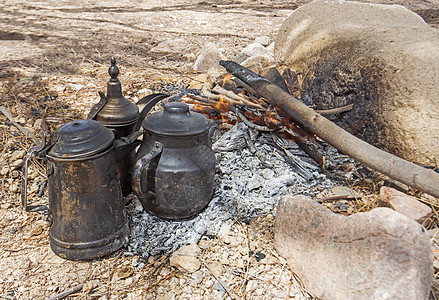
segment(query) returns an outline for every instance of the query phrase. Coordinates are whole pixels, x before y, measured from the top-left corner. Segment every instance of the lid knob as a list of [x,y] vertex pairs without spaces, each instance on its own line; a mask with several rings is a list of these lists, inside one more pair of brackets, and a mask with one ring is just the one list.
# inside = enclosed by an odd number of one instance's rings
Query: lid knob
[[187,113],[189,112],[189,108],[187,104],[182,102],[172,102],[167,104],[166,103],[164,110],[169,113]]
[[111,65],[108,70],[108,72],[111,77],[110,81],[118,81],[117,77],[119,74],[119,69],[116,65],[116,61],[115,57],[112,57],[111,60]]

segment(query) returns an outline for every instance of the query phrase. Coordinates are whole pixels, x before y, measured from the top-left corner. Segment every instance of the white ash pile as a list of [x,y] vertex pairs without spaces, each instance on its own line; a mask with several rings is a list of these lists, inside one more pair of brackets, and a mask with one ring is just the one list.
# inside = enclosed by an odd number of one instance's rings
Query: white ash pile
[[[293,143],[288,145],[288,151],[295,160],[295,164],[288,163],[271,142],[272,138],[270,133],[261,133],[248,127],[243,123],[238,123],[225,133],[218,137],[219,131],[215,134],[218,139],[213,145],[216,156],[215,192],[212,200],[205,210],[193,219],[181,221],[168,221],[151,215],[144,211],[139,201],[133,197],[128,209],[131,229],[131,233],[128,245],[128,251],[137,253],[146,258],[154,255],[171,253],[181,247],[190,243],[196,243],[203,236],[209,236],[216,235],[222,224],[228,220],[238,220],[245,222],[255,217],[272,213],[280,197],[287,194],[294,195],[299,194],[313,196],[322,190],[334,186],[333,182],[321,173],[317,164],[304,153]],[[350,158],[338,155],[336,161],[343,163]]]

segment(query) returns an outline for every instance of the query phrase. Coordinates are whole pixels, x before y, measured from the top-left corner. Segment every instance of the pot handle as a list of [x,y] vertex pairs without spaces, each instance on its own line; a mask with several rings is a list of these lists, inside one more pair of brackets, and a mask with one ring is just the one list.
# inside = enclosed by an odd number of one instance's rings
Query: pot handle
[[168,94],[156,93],[157,94],[152,94],[145,97],[139,100],[136,104],[138,107],[140,111],[139,117],[136,123],[134,131],[138,131],[139,130],[143,121],[148,113],[154,106],[156,104],[169,96]]
[[144,195],[142,191],[141,182],[142,172],[143,174],[144,169],[148,169],[149,166],[151,161],[161,153],[163,149],[163,147],[162,143],[156,141],[153,146],[150,152],[149,152],[139,159],[138,159],[133,168],[132,183],[133,192],[139,197],[143,197]]
[[22,177],[21,192],[21,204],[25,211],[28,211],[27,200],[27,192],[28,172],[29,162],[32,158],[41,159],[46,159],[46,153],[58,140],[58,135],[54,132],[50,137],[48,141],[46,132],[43,127],[41,127],[43,135],[43,141],[39,145],[31,147],[27,152],[24,158],[23,173]]

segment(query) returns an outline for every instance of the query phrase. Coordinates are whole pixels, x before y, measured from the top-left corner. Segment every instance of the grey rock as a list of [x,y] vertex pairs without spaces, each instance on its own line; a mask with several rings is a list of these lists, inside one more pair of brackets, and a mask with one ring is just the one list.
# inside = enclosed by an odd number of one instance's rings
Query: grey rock
[[221,60],[227,59],[225,57],[219,50],[214,43],[210,42],[208,42],[203,48],[201,52],[198,56],[192,68],[196,71],[206,71],[210,69],[211,68],[220,68],[219,63],[220,59]]
[[299,275],[308,291],[315,296],[322,299],[427,299],[432,284],[433,274],[431,242],[422,226],[405,216],[387,208],[378,208],[365,213],[359,213],[346,217],[332,212],[309,198],[302,196],[283,196],[278,206],[275,222],[275,246],[280,255],[286,258],[291,268]]
[[241,52],[249,57],[258,56],[264,56],[269,58],[273,58],[273,54],[268,51],[266,47],[265,47],[259,43],[254,43],[250,44],[241,51]]
[[270,37],[268,36],[261,36],[256,38],[255,37],[254,43],[258,43],[264,46],[266,46],[270,45],[271,41],[272,41]]
[[308,105],[315,105],[317,109],[332,108],[354,103],[354,109],[339,116],[333,116],[331,119],[358,137],[384,150],[419,164],[434,165],[439,149],[439,123],[436,118],[439,114],[437,74],[439,74],[439,30],[428,26],[420,16],[400,5],[389,5],[353,2],[338,3],[333,2],[314,1],[295,10],[285,21],[279,30],[275,43],[275,51],[276,61],[287,66],[299,74],[307,74],[302,85],[301,99]]
[[390,187],[384,186],[380,190],[380,205],[382,206],[389,207],[402,214],[422,224],[432,213],[432,209],[428,206],[422,203],[415,198],[408,195]]

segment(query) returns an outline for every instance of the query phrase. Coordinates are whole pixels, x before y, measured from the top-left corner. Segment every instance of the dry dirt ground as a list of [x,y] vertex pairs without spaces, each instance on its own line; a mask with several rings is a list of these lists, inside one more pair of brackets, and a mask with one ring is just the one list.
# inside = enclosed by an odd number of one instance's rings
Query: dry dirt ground
[[[53,1],[0,0],[0,100],[16,120],[38,135],[38,119],[44,118],[52,130],[68,121],[83,117],[97,100],[97,91],[105,91],[108,64],[111,56],[117,57],[125,94],[135,100],[149,93],[183,87],[196,75],[191,68],[197,54],[206,42],[215,42],[227,57],[231,58],[258,36],[268,35],[273,38],[282,22],[293,10],[309,1],[252,0],[232,1],[120,1]],[[48,228],[45,215],[37,212],[27,213],[20,208],[18,190],[21,174],[10,165],[13,151],[26,149],[33,144],[1,115],[0,136],[1,191],[0,198],[0,299],[44,299],[82,283],[86,285],[71,298],[90,299],[144,299],[220,299],[224,294],[213,273],[227,285],[232,293],[243,299],[288,298],[311,299],[301,286],[299,280],[272,247],[272,218],[268,216],[249,224],[234,223],[229,235],[234,242],[215,239],[203,243],[201,257],[204,263],[198,274],[184,274],[169,266],[168,257],[155,257],[143,262],[138,256],[126,256],[121,252],[112,257],[91,262],[70,262],[55,256],[50,250],[48,243]],[[404,1],[368,1],[378,3],[401,4],[418,13],[433,27],[439,28],[439,1]],[[36,197],[39,187],[45,178],[43,167],[34,166],[30,189],[32,204],[47,204],[47,197]],[[265,253],[266,257],[258,262],[254,256],[248,257],[248,251]],[[168,48],[154,47],[168,40]]]

